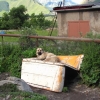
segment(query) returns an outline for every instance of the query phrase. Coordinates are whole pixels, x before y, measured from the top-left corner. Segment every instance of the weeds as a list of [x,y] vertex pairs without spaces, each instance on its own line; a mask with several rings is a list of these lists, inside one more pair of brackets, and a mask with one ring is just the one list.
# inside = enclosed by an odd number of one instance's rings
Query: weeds
[[0,99],[2,96],[3,100],[5,97],[6,99],[8,95],[9,96],[9,100],[48,100],[46,96],[35,93],[27,92],[18,90],[17,86],[18,85],[14,84],[8,83],[10,84],[5,84],[2,86],[0,86]]
[[99,85],[100,79],[100,56],[99,58],[100,50],[100,44],[93,43],[89,43],[86,45],[84,45],[83,51],[85,56],[83,60],[82,67],[81,65],[81,70],[80,70],[82,74],[82,78],[83,82],[84,83],[90,86],[93,85]]
[[[100,44],[92,42],[91,43],[81,42],[68,41],[48,40],[39,39],[39,47],[41,47],[46,51],[54,53],[57,55],[73,55],[84,54],[84,58],[82,63],[81,66],[80,72],[82,76],[81,76],[83,83],[88,84],[86,85],[92,86],[90,85],[100,86],[100,56],[99,58],[100,50]],[[10,72],[11,75],[15,76],[20,77],[21,72],[21,68],[22,58],[30,57],[34,57],[36,56],[35,51],[36,53],[36,47],[29,44],[34,41],[29,41],[28,43],[27,41],[23,48],[23,45],[22,46],[17,44],[18,45],[11,45],[3,43],[3,46],[0,50],[2,54],[0,54],[0,72]],[[24,38],[25,41],[21,38],[23,40],[19,40],[23,43],[28,39]]]
[[10,84],[5,84],[2,86],[0,86],[0,92],[11,92],[20,91],[16,88],[18,87],[14,84],[12,84],[8,83]]
[[62,89],[63,92],[68,92],[68,87],[63,87],[63,91]]

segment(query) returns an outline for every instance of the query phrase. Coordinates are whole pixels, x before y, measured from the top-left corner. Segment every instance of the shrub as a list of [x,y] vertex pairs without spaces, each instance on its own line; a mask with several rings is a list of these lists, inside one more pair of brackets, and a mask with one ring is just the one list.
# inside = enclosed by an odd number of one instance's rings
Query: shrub
[[36,55],[36,48],[32,48],[34,49],[29,49],[22,52],[22,57],[25,58],[35,57]]
[[27,36],[33,35],[37,35],[33,27],[31,26],[30,28],[26,27],[23,27],[21,31],[20,30],[21,37],[19,39],[19,43],[20,47],[22,50],[26,50],[31,47],[35,47],[36,43],[35,45],[35,41],[32,41],[34,40],[30,38]]
[[21,54],[21,50],[19,46],[15,45],[4,44],[3,47],[2,54],[3,52],[3,57],[1,61],[0,68],[1,66],[0,72],[10,72],[10,74],[15,76],[20,77],[21,63],[22,59]]
[[[92,42],[90,43],[81,42],[67,41],[63,41],[43,40],[39,40],[39,47],[41,47],[46,51],[54,53],[58,55],[71,55],[84,54],[84,57],[82,62],[80,71],[82,80],[83,82],[84,83],[90,86],[92,85],[96,85],[95,86],[100,84],[100,55],[99,57],[100,51],[100,44]],[[36,48],[32,46],[26,46],[25,49],[23,49],[19,46],[18,45],[14,45],[4,44],[3,47],[0,48],[1,53],[0,56],[0,72],[9,71],[11,74],[12,75],[19,77],[20,77],[21,72],[21,66],[22,58],[26,58],[37,56],[35,55],[36,49]],[[23,42],[22,40],[21,42]],[[30,43],[29,41],[28,43]]]
[[100,55],[99,57],[100,53],[100,44],[94,43],[85,43],[83,46],[82,51],[83,49],[84,57],[83,62],[81,68],[80,73],[81,71],[82,77],[83,83],[84,83],[90,86],[93,85],[99,85],[100,83],[99,84],[100,80]]
[[18,77],[20,77],[21,73],[21,69],[22,59],[23,58],[35,57],[36,56],[35,52],[36,54],[36,49],[34,48],[32,49],[28,48],[28,49],[23,51],[20,47],[21,46],[15,45],[4,44],[2,49],[2,53],[0,57],[0,72],[10,72],[11,75]]
[[82,80],[82,82],[90,86],[92,85],[96,85],[95,86],[100,84],[100,55],[99,57],[100,51],[100,44],[92,42],[91,43],[81,42],[76,42],[72,41],[68,42],[69,41],[61,41],[56,43],[58,44],[56,44],[51,41],[52,42],[48,41],[48,45],[46,40],[45,42],[44,40],[44,44],[41,44],[41,47],[45,49],[47,51],[52,52],[58,55],[71,55],[84,54],[84,56],[81,67],[80,72]]

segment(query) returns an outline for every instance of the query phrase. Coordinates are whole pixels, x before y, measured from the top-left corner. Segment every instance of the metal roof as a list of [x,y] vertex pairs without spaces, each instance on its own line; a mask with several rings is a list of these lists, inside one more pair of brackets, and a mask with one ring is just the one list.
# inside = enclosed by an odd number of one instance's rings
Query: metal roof
[[81,4],[83,5],[78,5],[68,6],[58,7],[54,7],[53,10],[57,12],[64,11],[71,11],[84,10],[88,10],[92,9],[90,10],[94,9],[98,9],[99,8],[100,10],[100,5],[90,4]]

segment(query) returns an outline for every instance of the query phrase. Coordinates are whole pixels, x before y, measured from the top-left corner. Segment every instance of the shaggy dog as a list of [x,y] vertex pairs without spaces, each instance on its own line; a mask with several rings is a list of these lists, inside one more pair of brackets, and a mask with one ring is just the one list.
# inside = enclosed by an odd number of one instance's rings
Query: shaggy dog
[[37,48],[36,53],[38,61],[39,60],[41,60],[55,63],[56,62],[60,62],[59,58],[54,54],[52,53],[46,52],[41,48]]

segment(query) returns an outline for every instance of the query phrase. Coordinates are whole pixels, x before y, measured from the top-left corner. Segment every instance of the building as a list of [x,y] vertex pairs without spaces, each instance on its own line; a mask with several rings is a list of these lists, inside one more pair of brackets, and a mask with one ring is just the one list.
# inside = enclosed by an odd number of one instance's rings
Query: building
[[88,33],[90,32],[95,33],[100,33],[100,7],[99,5],[89,4],[86,4],[82,5],[76,5],[72,6],[56,7],[52,9],[56,12],[57,12],[57,16],[58,32],[58,36],[74,37],[80,37],[84,36]]

